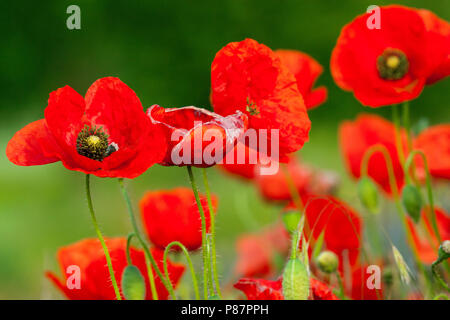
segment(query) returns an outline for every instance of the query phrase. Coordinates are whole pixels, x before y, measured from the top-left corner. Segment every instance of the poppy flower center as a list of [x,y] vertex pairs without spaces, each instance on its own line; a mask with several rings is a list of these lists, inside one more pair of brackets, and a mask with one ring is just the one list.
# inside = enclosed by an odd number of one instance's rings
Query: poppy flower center
[[400,50],[396,49],[388,48],[378,57],[377,62],[377,67],[380,77],[386,80],[397,80],[401,79],[405,76],[408,71],[409,67],[409,63],[407,58],[405,54]]
[[118,150],[117,144],[113,143],[109,144],[108,140],[109,136],[101,129],[103,128],[91,127],[86,125],[80,132],[77,138],[76,151],[81,155],[89,158],[94,160],[101,161],[110,155],[114,152]]
[[260,113],[258,107],[255,102],[250,101],[250,100],[248,97],[247,100],[246,111],[249,112],[250,115],[258,115]]

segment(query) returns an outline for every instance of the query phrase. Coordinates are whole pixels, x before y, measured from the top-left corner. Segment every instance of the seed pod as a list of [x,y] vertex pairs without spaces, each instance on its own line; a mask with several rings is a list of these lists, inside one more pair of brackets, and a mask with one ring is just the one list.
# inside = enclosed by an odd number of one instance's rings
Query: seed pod
[[145,281],[140,271],[136,266],[132,265],[128,265],[125,269],[122,275],[121,286],[122,284],[122,290],[124,297],[128,300],[145,300],[146,290]]
[[337,256],[334,252],[330,251],[322,251],[317,258],[317,265],[321,271],[325,273],[330,274],[336,271],[338,267],[339,261]]
[[420,219],[420,215],[423,204],[422,197],[420,192],[413,184],[408,184],[403,188],[402,195],[402,202],[407,212],[414,221],[416,223],[418,223]]
[[297,259],[290,259],[287,263],[283,275],[282,285],[283,289],[283,295],[285,300],[307,300],[309,295],[309,276],[307,270],[305,266],[300,259],[296,258]]
[[377,188],[372,180],[368,177],[363,177],[359,180],[357,188],[358,190],[358,195],[362,203],[367,210],[372,213],[375,214],[379,212],[379,206],[378,193]]
[[443,241],[439,248],[438,253],[439,259],[441,259],[443,261],[449,258],[450,258],[450,240],[447,240]]

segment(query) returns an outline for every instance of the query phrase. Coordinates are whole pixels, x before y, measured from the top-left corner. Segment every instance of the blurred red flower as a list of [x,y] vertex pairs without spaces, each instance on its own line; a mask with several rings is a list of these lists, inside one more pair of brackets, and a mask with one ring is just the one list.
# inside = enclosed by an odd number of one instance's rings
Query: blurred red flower
[[[231,115],[224,117],[204,109],[194,107],[172,108],[163,108],[157,105],[153,105],[147,110],[147,114],[153,124],[158,125],[164,132],[169,145],[165,157],[161,163],[162,165],[171,166],[175,165],[180,166],[190,165],[198,167],[210,167],[223,160],[227,152],[233,148],[246,129],[248,120],[246,115],[238,111]],[[205,156],[205,151],[209,153]],[[176,162],[173,157],[177,158]]]
[[259,233],[242,235],[237,239],[236,248],[238,254],[238,258],[235,270],[237,275],[245,277],[265,277],[273,275],[276,271],[276,259],[278,255],[284,258],[288,251],[290,244],[290,236],[281,223],[279,223],[266,229]]
[[[75,300],[115,300],[116,297],[112,286],[110,282],[110,277],[103,250],[101,245],[98,239],[85,239],[71,245],[60,248],[57,255],[63,276],[61,279],[52,272],[46,272],[46,275],[53,283],[68,299]],[[105,239],[111,258],[115,276],[120,288],[122,273],[127,265],[126,252],[126,238],[112,238],[110,239]],[[144,252],[130,247],[130,254],[133,264],[138,268],[145,279],[146,289],[146,299],[152,299]],[[80,289],[73,288],[71,289],[66,285],[67,277],[66,273],[69,266],[78,266],[80,269]],[[185,267],[181,264],[168,261],[168,269],[172,283],[175,287],[183,274]],[[155,284],[159,299],[168,299],[168,293],[161,281],[154,271]],[[160,270],[163,270],[163,252],[157,249],[151,249],[151,253],[155,259]]]
[[[362,161],[365,153],[369,147],[379,144],[386,148],[392,160],[395,178],[398,186],[401,190],[404,182],[404,173],[398,155],[395,140],[395,128],[393,124],[379,116],[366,114],[360,114],[355,121],[345,121],[340,124],[338,132],[341,152],[349,172],[356,178],[360,177]],[[371,157],[368,164],[368,173],[371,178],[385,190],[388,194],[392,194],[386,163],[383,155],[379,152],[375,152]],[[406,132],[401,131],[402,144],[406,155]]]
[[255,181],[261,193],[266,200],[273,201],[286,201],[293,200],[289,188],[288,179],[291,179],[301,197],[308,194],[330,194],[337,184],[337,177],[333,174],[334,173],[316,170],[293,157],[289,157],[287,165],[287,170],[290,177],[286,176],[285,169],[284,171],[281,167],[275,175],[260,175],[256,176]]
[[[415,9],[394,5],[380,8],[381,24],[381,29],[368,29],[367,22],[372,13],[367,13],[357,17],[343,28],[332,53],[331,62],[331,72],[338,86],[345,90],[352,91],[357,99],[364,105],[372,107],[377,107],[399,103],[416,98],[421,92],[427,80],[435,70],[437,61],[442,62],[443,51],[448,52],[448,42],[436,42],[436,37],[432,36],[420,14]],[[433,27],[434,32],[438,29]]]
[[343,202],[331,196],[319,196],[309,195],[303,198],[305,208],[305,212],[308,224],[309,233],[305,234],[307,240],[312,233],[313,239],[317,240],[323,231],[324,233],[324,243],[327,249],[332,251],[338,255],[339,259],[339,267],[342,271],[346,258],[352,267],[358,262],[359,256],[359,251],[361,246],[362,228],[362,219],[356,211]]
[[[430,264],[438,258],[437,251],[440,244],[436,237],[432,227],[432,225],[427,213],[430,209],[429,207],[425,207],[421,213],[421,218],[425,222],[426,230],[424,230],[415,225],[412,219],[408,217],[408,226],[411,232],[414,243],[418,250],[419,256],[423,263]],[[441,236],[442,241],[450,240],[450,216],[445,210],[435,207],[435,215],[440,236]]]
[[162,160],[166,149],[166,144],[162,132],[149,121],[136,94],[125,84],[117,78],[107,77],[98,80],[91,85],[84,98],[68,85],[51,93],[45,111],[45,118],[31,123],[16,133],[9,142],[6,151],[7,157],[15,164],[24,166],[39,165],[61,161],[66,168],[102,177],[116,177],[133,178],[141,174],[154,164]]
[[[355,300],[383,300],[383,284],[381,279],[380,281],[380,288],[378,289],[374,287],[370,289],[367,282],[369,278],[372,274],[368,269],[368,265],[364,264],[356,267],[351,272],[351,283],[345,280],[345,275],[343,276],[344,280],[345,294]],[[379,271],[382,271],[381,266]],[[368,281],[373,284],[370,280]]]
[[[284,300],[282,289],[282,277],[274,281],[273,280],[242,278],[233,286],[237,289],[242,291],[246,295],[248,300]],[[333,293],[332,290],[325,283],[310,277],[310,288],[311,290],[309,300],[339,300]]]
[[307,54],[296,50],[275,50],[274,53],[296,78],[298,88],[303,97],[307,109],[313,109],[327,100],[327,89],[323,86],[312,89],[317,79],[323,71],[323,68],[317,61]]
[[[450,179],[450,124],[443,124],[430,127],[421,132],[414,141],[414,149],[423,151],[426,157],[431,175],[438,178]],[[418,169],[424,170],[422,158],[416,155],[415,159]],[[425,174],[424,172],[419,175]]]
[[268,163],[269,159],[256,151],[256,150],[248,147],[242,142],[238,142],[234,149],[229,153],[233,153],[234,162],[232,163],[226,161],[218,166],[221,169],[225,172],[242,178],[245,180],[251,180],[255,178],[259,173],[259,165],[263,160],[263,163]]
[[422,18],[429,35],[431,44],[435,44],[431,49],[430,47],[431,55],[435,58],[430,62],[434,63],[432,74],[427,77],[427,84],[432,84],[450,75],[450,24],[437,16],[431,11],[423,9],[416,10]]
[[[196,204],[195,197],[193,191],[188,188],[181,187],[170,190],[148,191],[140,201],[141,214],[144,226],[150,241],[158,248],[164,250],[167,245],[174,241],[178,241],[185,245],[188,250],[196,250],[201,246],[202,242],[200,213]],[[205,216],[207,231],[210,227],[210,214],[205,196],[200,196]],[[215,212],[217,207],[217,198],[212,194],[213,207]],[[177,246],[173,249],[179,249]]]
[[[295,77],[273,52],[270,48],[251,39],[246,39],[240,42],[233,42],[228,44],[217,53],[212,64],[211,70],[212,102],[215,112],[224,115],[232,114],[239,110],[249,116],[249,128],[257,129],[279,130],[279,152],[281,159],[285,155],[299,150],[308,139],[309,132],[311,124],[307,114],[304,102],[297,85]],[[270,131],[267,136],[268,143],[272,142]],[[261,151],[260,143],[258,143],[259,152]]]

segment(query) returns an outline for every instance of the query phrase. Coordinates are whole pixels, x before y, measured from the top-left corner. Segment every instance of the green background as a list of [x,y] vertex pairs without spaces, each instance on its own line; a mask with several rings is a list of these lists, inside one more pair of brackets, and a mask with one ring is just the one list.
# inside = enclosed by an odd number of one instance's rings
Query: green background
[[[117,76],[137,92],[145,108],[155,103],[168,107],[191,105],[208,108],[210,65],[216,52],[229,42],[252,38],[274,49],[285,48],[301,50],[313,56],[324,66],[324,73],[318,80],[318,85],[327,85],[329,92],[329,101],[310,113],[312,128],[310,141],[301,152],[304,159],[319,167],[336,170],[343,181],[342,196],[351,201],[355,196],[355,191],[344,170],[337,145],[336,130],[341,119],[353,119],[359,111],[374,112],[390,117],[390,108],[364,109],[349,93],[341,91],[334,83],[329,72],[330,54],[342,26],[367,9],[374,1],[289,1],[285,0],[159,1],[2,1],[0,5],[1,36],[0,85],[0,149],[5,150],[8,141],[16,131],[31,121],[42,118],[49,92],[68,84],[83,95],[92,82],[104,76]],[[84,192],[84,178],[82,174],[65,170],[61,164],[33,167],[17,167],[8,162],[3,150],[0,155],[0,298],[60,298],[43,277],[44,270],[57,268],[54,257],[58,247],[95,235],[90,223]],[[252,187],[210,169],[211,185],[220,200],[218,218],[218,249],[224,281],[230,280],[234,259],[234,240],[239,233],[255,229],[276,219],[280,208],[266,205]],[[99,220],[107,236],[124,236],[131,230],[116,180],[94,178],[93,183],[93,197]],[[449,121],[450,81],[445,80],[425,89],[419,98],[411,103],[411,112],[414,123],[423,118],[432,124]],[[185,169],[155,166],[129,185],[135,203],[149,189],[170,188],[188,184]],[[401,4],[430,9],[446,20],[450,20],[450,1],[397,1]],[[67,30],[66,25],[66,7],[75,3],[81,7],[81,30]],[[390,3],[377,1],[377,6]]]

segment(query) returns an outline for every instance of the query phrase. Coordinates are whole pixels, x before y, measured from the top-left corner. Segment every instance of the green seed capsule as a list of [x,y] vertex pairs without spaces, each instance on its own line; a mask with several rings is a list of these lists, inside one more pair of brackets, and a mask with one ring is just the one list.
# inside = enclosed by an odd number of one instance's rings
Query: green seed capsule
[[339,263],[338,257],[337,256],[334,252],[330,251],[325,251],[321,253],[320,253],[318,257],[317,258],[317,265],[322,272],[330,274],[336,271]]
[[403,188],[402,195],[402,202],[407,212],[414,221],[415,223],[419,223],[421,211],[423,204],[422,197],[419,190],[413,184],[408,184]]
[[308,272],[305,266],[301,261],[302,260],[295,258],[297,259],[290,259],[287,263],[283,275],[282,285],[283,289],[283,295],[285,300],[307,300],[309,295],[309,277]]
[[371,213],[375,214],[379,212],[379,208],[378,193],[377,188],[372,180],[368,177],[362,177],[359,181],[357,186],[358,194],[360,200],[366,209]]
[[146,290],[145,281],[140,271],[136,266],[132,265],[128,265],[125,269],[122,275],[122,280],[121,282],[122,286],[122,290],[124,297],[128,300],[145,300]]

